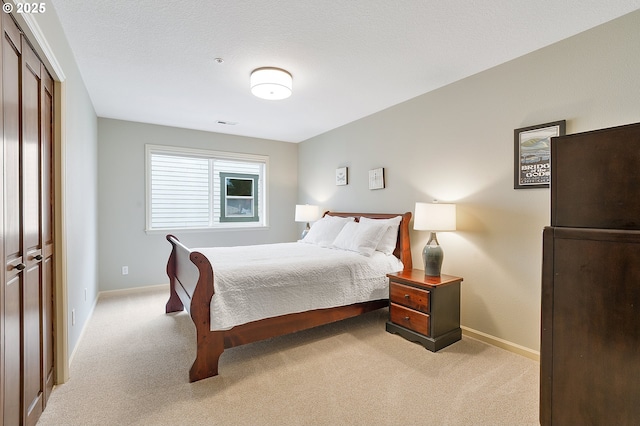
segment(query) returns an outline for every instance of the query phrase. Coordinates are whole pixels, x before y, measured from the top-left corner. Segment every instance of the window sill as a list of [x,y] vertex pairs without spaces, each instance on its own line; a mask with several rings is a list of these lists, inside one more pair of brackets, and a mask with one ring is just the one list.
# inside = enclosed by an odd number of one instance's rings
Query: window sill
[[270,226],[234,226],[232,227],[222,227],[192,228],[177,228],[151,229],[146,229],[145,232],[148,235],[162,235],[176,233],[196,233],[219,232],[226,232],[249,231],[265,231],[270,230]]

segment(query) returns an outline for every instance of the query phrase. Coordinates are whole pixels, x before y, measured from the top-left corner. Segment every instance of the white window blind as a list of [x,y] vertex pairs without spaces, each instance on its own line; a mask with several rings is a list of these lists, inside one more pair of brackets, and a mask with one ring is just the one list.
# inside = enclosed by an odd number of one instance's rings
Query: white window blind
[[208,227],[210,223],[210,207],[209,160],[205,158],[187,157],[151,153],[151,228],[160,228]]
[[[225,153],[212,151],[185,149],[162,146],[146,145],[147,167],[147,230],[194,229],[228,227],[266,226],[266,172],[269,157],[243,154]],[[255,194],[258,214],[250,220],[241,222],[220,220],[221,210],[221,173],[227,176],[232,175],[244,176],[250,174],[258,177],[257,194]]]

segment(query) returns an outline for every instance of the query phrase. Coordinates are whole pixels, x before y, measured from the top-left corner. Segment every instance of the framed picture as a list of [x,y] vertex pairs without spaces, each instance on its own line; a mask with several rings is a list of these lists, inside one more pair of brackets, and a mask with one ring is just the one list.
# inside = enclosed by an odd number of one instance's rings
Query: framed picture
[[385,187],[384,180],[384,168],[376,168],[378,169],[373,169],[369,171],[369,190],[379,189],[383,189]]
[[514,134],[514,189],[535,188],[548,188],[550,184],[551,172],[550,154],[551,138],[557,136],[565,135],[566,127],[566,120],[515,129]]
[[348,183],[348,168],[346,167],[336,168],[336,176],[335,174],[336,181],[336,185],[338,186],[347,185]]

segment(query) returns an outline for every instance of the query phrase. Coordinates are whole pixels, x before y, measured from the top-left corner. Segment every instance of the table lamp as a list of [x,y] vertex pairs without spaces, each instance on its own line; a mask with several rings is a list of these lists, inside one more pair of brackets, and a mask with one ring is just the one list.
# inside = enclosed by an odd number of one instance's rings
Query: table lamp
[[425,271],[425,275],[430,276],[440,276],[443,259],[443,251],[437,240],[436,231],[456,231],[456,204],[441,204],[436,201],[433,203],[423,203],[417,202],[415,207],[414,230],[425,230],[430,231],[430,237],[423,250],[423,258]]
[[310,226],[309,222],[317,220],[319,216],[319,207],[315,205],[304,204],[306,205],[296,205],[295,212],[295,222],[306,222],[306,226],[302,233],[301,238],[304,238],[309,231],[310,230]]

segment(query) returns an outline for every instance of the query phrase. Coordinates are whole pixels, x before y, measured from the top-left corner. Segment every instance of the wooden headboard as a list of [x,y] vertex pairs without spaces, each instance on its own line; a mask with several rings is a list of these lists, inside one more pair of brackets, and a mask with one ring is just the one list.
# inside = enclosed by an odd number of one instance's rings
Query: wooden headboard
[[398,237],[396,243],[396,247],[393,254],[403,262],[404,270],[412,270],[412,260],[410,239],[409,232],[409,223],[413,214],[410,212],[394,214],[374,213],[356,213],[338,212],[326,211],[323,216],[327,215],[343,217],[355,217],[357,221],[361,217],[365,217],[373,219],[390,219],[398,216],[402,216],[402,218],[398,228]]

